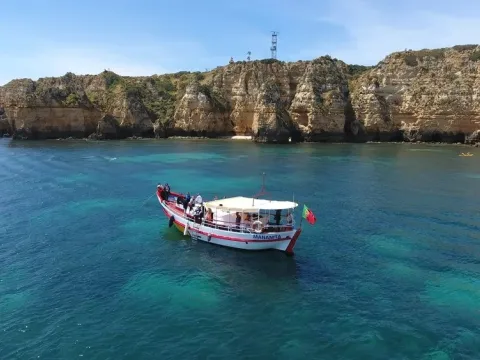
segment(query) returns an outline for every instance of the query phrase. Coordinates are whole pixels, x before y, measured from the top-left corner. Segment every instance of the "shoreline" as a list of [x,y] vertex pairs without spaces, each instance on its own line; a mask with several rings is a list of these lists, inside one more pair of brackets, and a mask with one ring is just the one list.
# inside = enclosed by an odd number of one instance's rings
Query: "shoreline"
[[335,144],[343,145],[348,144],[394,144],[417,145],[456,146],[474,148],[480,148],[480,143],[443,142],[425,141],[363,141],[359,142],[353,141],[302,141],[277,143],[273,142],[258,142],[254,141],[253,136],[248,136],[236,135],[234,136],[202,137],[203,136],[173,136],[165,138],[145,137],[136,137],[136,136],[117,139],[96,139],[71,137],[61,138],[31,139],[16,139],[10,136],[6,136],[0,137],[0,140],[9,140],[16,143],[32,143],[44,141],[77,142],[107,142],[130,141],[164,141],[173,140],[196,141],[200,140],[215,141],[254,142],[252,143],[267,145],[287,145],[316,144],[334,145]]

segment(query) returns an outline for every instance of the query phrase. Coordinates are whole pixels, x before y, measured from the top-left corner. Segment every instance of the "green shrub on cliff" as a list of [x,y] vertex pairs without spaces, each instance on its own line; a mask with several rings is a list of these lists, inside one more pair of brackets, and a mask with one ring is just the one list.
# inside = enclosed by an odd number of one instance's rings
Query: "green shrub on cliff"
[[265,64],[273,64],[275,63],[282,64],[283,62],[277,59],[269,58],[267,59],[263,59],[259,60],[260,63]]
[[442,60],[445,56],[446,48],[441,48],[437,49],[424,49],[415,51],[411,50],[404,53],[404,60],[406,65],[414,67],[418,65],[418,61],[426,57],[434,58],[436,60]]
[[145,97],[144,103],[150,113],[152,113],[161,124],[166,124],[173,120],[175,110],[176,92],[177,88],[169,77],[158,77],[154,78],[150,78],[149,80],[153,90],[147,93]]
[[166,124],[172,120],[175,110],[176,91],[177,89],[169,76],[160,76],[158,77],[152,77],[139,81],[124,81],[125,95],[132,101],[137,101],[142,102],[153,121],[158,121],[159,123]]
[[356,77],[365,72],[369,70],[374,68],[374,66],[368,66],[353,64],[347,66],[349,76]]
[[179,78],[182,77],[186,75],[188,75],[191,73],[188,71],[180,71],[176,73],[174,73],[171,75],[175,78]]
[[415,56],[419,58],[428,57],[432,57],[438,60],[438,59],[442,59],[445,57],[445,53],[446,49],[444,48],[440,48],[438,49],[424,49],[416,51],[411,51]]
[[478,50],[473,52],[469,55],[469,59],[472,61],[476,61],[480,60],[480,50],[479,52]]
[[465,45],[457,45],[453,46],[453,49],[460,52],[465,51],[474,50],[479,45],[471,44],[467,44]]
[[70,106],[77,106],[79,102],[80,98],[79,97],[76,93],[72,93],[68,95],[65,101],[65,105]]
[[225,99],[223,95],[218,92],[214,90],[212,85],[202,84],[198,87],[199,92],[200,92],[206,96],[215,110],[223,112],[228,111],[229,107],[228,101]]
[[101,106],[101,101],[102,97],[100,93],[98,92],[88,91],[87,90],[86,95],[88,99],[93,105],[98,107]]
[[330,55],[326,54],[327,55],[320,56],[312,60],[312,64],[317,64],[324,65],[328,62],[330,63],[334,63],[338,61],[338,59],[334,58],[333,59]]
[[102,74],[105,80],[107,88],[108,89],[110,90],[122,82],[122,77],[114,72],[105,70]]
[[415,55],[409,54],[410,55],[406,55],[404,59],[406,65],[409,66],[414,67],[418,65],[417,57]]

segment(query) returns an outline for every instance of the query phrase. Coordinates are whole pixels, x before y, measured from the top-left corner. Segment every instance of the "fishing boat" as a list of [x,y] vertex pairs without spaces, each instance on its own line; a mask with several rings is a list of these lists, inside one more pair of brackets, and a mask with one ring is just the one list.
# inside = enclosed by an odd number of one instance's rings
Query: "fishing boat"
[[293,201],[285,201],[262,199],[257,196],[250,197],[240,196],[213,200],[204,202],[199,194],[189,198],[189,192],[187,195],[171,190],[168,184],[163,185],[159,184],[157,188],[156,195],[164,213],[168,219],[170,227],[174,226],[185,235],[197,240],[232,248],[247,250],[266,250],[270,249],[283,251],[288,255],[293,255],[293,250],[302,230],[301,225],[297,227],[294,218],[294,211],[298,204]]

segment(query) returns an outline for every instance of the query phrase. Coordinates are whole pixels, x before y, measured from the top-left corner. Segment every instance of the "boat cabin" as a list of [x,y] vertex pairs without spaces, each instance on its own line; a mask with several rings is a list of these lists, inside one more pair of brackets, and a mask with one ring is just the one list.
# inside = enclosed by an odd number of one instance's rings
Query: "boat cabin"
[[293,211],[298,205],[297,203],[288,201],[280,201],[250,198],[239,196],[206,202],[204,204],[204,225],[226,230],[244,232],[254,232],[258,233],[288,231],[294,227]]

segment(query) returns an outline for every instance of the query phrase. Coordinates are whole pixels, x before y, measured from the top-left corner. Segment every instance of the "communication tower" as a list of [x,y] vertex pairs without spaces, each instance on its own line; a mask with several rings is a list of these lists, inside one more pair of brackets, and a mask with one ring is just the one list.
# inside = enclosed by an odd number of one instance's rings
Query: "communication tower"
[[249,50],[247,53],[248,57],[247,55],[247,61],[250,61],[251,57],[251,53]]
[[272,59],[276,59],[277,55],[277,38],[278,32],[274,31],[272,31],[272,35],[271,48],[270,47],[271,53],[271,57]]

